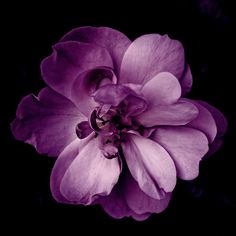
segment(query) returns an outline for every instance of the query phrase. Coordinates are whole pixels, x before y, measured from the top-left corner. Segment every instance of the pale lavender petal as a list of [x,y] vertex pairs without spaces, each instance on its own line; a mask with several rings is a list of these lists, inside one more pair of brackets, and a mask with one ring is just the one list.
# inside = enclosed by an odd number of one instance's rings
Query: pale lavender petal
[[131,177],[126,179],[126,188],[125,195],[128,206],[137,214],[154,213],[159,213],[165,210],[169,203],[171,197],[171,193],[166,193],[164,198],[160,200],[154,199],[150,197],[143,192],[138,185],[138,183],[130,176]]
[[217,132],[216,122],[215,121],[211,113],[202,105],[197,101],[188,99],[185,100],[192,103],[198,108],[199,112],[199,113],[197,117],[189,123],[187,125],[188,127],[192,127],[193,128],[198,129],[204,133],[205,133],[208,138],[209,142],[212,143],[216,136]]
[[128,48],[125,53],[121,64],[120,75],[120,83],[130,83],[143,84],[154,77],[156,75],[161,72],[169,72],[176,76],[178,79],[182,76],[184,69],[185,60],[184,55],[184,50],[182,44],[178,41],[172,40],[166,35],[162,36],[157,34],[147,34],[149,35],[144,35],[136,39]]
[[117,182],[121,171],[121,167],[119,158],[115,158],[109,159],[105,158],[102,152],[99,148],[99,138],[93,138],[83,147],[69,167],[66,171],[62,179],[60,187],[60,191],[63,196],[68,200],[76,204],[82,204],[87,205],[92,203],[98,196],[102,196],[110,194],[113,187]]
[[86,26],[88,27],[83,27],[74,29],[65,35],[61,40],[62,42],[69,41],[78,41],[87,43],[91,43],[99,46],[104,47],[108,50],[113,60],[114,68],[118,74],[121,62],[121,61],[126,50],[131,43],[131,41],[122,33],[114,29],[106,27],[94,27]]
[[198,116],[198,110],[195,105],[187,101],[181,100],[183,99],[179,99],[179,101],[173,104],[169,105],[160,105],[154,106],[149,108],[141,114],[136,117],[136,120],[146,127],[150,127],[158,125],[169,125],[173,126],[180,125],[184,125],[188,123],[194,119]]
[[204,155],[208,152],[208,142],[207,138],[201,131],[186,127],[158,127],[154,133],[153,131],[151,138],[157,142],[165,148],[168,152],[172,158],[175,164],[177,170],[177,174],[179,178],[186,180],[190,180],[196,178],[199,172],[199,163]]
[[41,64],[41,70],[42,76],[44,80],[48,85],[59,93],[62,94],[68,98],[71,98],[71,93],[72,85],[76,78],[82,73],[89,70],[93,69],[97,67],[108,67],[113,68],[113,63],[108,51],[104,48],[91,44],[72,41],[67,42],[62,42],[57,44],[53,46],[53,53],[48,57],[43,60]]
[[176,182],[176,171],[174,163],[169,155],[164,148],[157,143],[149,139],[133,134],[128,134],[125,142],[121,144],[126,161],[129,169],[131,173],[134,178],[138,183],[140,188],[149,196],[155,199],[161,199],[165,196],[164,192],[170,192],[174,189]]
[[101,87],[111,84],[115,84],[117,83],[117,79],[113,71],[110,69],[106,67],[99,67],[101,68],[96,68],[85,72],[79,75],[72,85],[71,94],[71,99],[76,105],[84,115],[89,116],[94,109],[98,106],[98,103],[93,100],[95,99],[91,96],[95,91]]
[[192,79],[192,75],[190,67],[187,63],[185,66],[185,68],[184,73],[181,79],[179,80],[181,85],[182,91],[182,97],[184,96],[191,90],[193,81]]
[[175,76],[168,72],[161,72],[146,83],[144,85],[141,91],[142,92],[145,99],[149,104],[149,105],[154,106],[164,104],[171,104],[175,102],[180,98],[181,94],[181,87],[178,80]]
[[39,153],[43,154],[47,154],[50,156],[56,156],[70,143],[77,138],[75,130],[78,123],[87,119],[75,106],[71,101],[49,88],[44,88],[37,97],[33,95],[29,95],[23,98],[17,109],[17,117],[11,124],[12,131],[16,139],[26,142],[34,146]]

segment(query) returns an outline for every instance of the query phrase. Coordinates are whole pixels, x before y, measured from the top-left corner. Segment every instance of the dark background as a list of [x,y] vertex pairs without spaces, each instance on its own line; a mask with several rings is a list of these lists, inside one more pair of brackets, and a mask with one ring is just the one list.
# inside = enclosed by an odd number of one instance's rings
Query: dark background
[[[234,84],[235,74],[235,31],[234,16],[235,10],[232,1],[209,0],[177,1],[144,1],[131,4],[114,1],[107,3],[98,3],[78,1],[72,4],[68,2],[52,4],[22,3],[14,4],[2,8],[2,34],[1,57],[6,64],[2,69],[4,75],[1,79],[2,83],[1,96],[1,172],[3,176],[1,180],[1,195],[5,198],[1,203],[1,210],[7,230],[26,230],[32,233],[42,230],[47,233],[49,229],[76,231],[76,235],[84,235],[83,230],[98,230],[112,234],[118,230],[144,230],[148,236],[150,231],[156,234],[170,230],[190,235],[198,230],[204,232],[207,228],[213,232],[222,229],[227,236],[227,230],[233,230],[233,224],[236,220],[236,166],[234,149],[235,145],[235,125],[236,117]],[[76,27],[85,25],[114,27],[125,34],[132,40],[141,35],[147,33],[169,34],[171,38],[177,39],[183,43],[188,61],[191,67],[194,80],[192,92],[187,96],[191,98],[204,100],[218,108],[226,115],[229,125],[224,144],[220,151],[210,158],[201,163],[199,177],[193,181],[187,182],[179,181],[168,209],[159,215],[154,215],[144,222],[137,222],[131,219],[113,220],[98,205],[89,207],[64,205],[56,203],[51,196],[49,186],[50,173],[55,160],[39,154],[29,145],[14,140],[9,127],[10,122],[14,119],[17,105],[24,96],[32,92],[37,94],[45,85],[41,78],[39,66],[42,59],[52,52],[51,47],[67,32]]]

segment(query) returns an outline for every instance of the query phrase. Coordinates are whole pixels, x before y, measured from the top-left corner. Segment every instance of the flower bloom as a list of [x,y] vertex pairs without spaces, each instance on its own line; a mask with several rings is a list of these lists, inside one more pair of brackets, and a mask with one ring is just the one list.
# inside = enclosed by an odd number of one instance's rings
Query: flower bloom
[[166,35],[150,34],[141,36],[132,42],[122,33],[113,29],[104,27],[81,27],[73,30],[64,36],[53,48],[53,53],[42,61],[41,67],[42,77],[48,86],[41,90],[38,96],[31,94],[23,98],[18,107],[16,117],[11,126],[15,138],[33,145],[39,153],[51,156],[58,156],[52,171],[50,184],[53,197],[59,202],[73,204],[100,204],[107,213],[115,218],[130,216],[137,220],[144,220],[154,213],[161,212],[167,207],[176,184],[177,177],[187,181],[196,178],[199,172],[199,162],[209,152],[214,152],[220,147],[222,139],[227,127],[227,123],[223,115],[215,108],[205,102],[182,98],[190,91],[192,84],[192,77],[190,69],[185,60],[183,45],[178,41],[172,40]]

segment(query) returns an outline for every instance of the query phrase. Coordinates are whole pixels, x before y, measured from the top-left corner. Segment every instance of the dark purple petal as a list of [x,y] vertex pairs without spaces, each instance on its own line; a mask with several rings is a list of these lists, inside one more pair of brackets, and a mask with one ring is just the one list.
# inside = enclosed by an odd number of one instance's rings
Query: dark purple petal
[[121,144],[126,161],[129,169],[131,173],[134,178],[138,183],[141,190],[145,192],[149,196],[155,199],[161,200],[165,196],[164,192],[170,192],[174,189],[176,182],[176,171],[174,163],[169,155],[164,148],[157,143],[149,139],[133,134],[128,134],[125,142]]
[[85,72],[78,76],[78,77],[74,82],[72,86],[71,93],[71,99],[76,105],[84,115],[89,116],[94,109],[98,106],[98,103],[93,100],[95,99],[91,96],[95,91],[101,87],[111,84],[116,84],[117,80],[117,79],[114,73],[111,69],[105,67],[102,67],[94,69]]
[[104,157],[103,153],[99,148],[99,138],[93,138],[83,147],[65,172],[60,185],[60,191],[63,196],[68,200],[76,204],[82,204],[86,205],[90,204],[99,196],[104,196],[110,194],[113,187],[117,182],[121,171],[121,167],[119,158],[108,159]]
[[42,61],[41,66],[41,70],[42,76],[45,82],[52,88],[61,94],[62,94],[68,98],[71,98],[71,93],[72,85],[76,78],[82,73],[89,70],[99,67],[108,67],[113,68],[112,60],[107,50],[104,48],[94,45],[86,43],[76,42],[68,41],[70,42],[62,42],[57,44],[53,46],[53,53],[48,57]]
[[69,41],[77,41],[94,44],[105,48],[108,50],[113,60],[114,68],[118,74],[121,62],[121,61],[126,50],[131,43],[131,41],[122,33],[114,29],[113,29],[106,27],[80,27],[82,28],[78,28],[74,29],[64,36],[61,40],[62,42]]
[[168,151],[174,162],[177,170],[177,174],[179,178],[186,180],[190,180],[196,178],[199,172],[199,163],[204,155],[208,152],[208,141],[205,135],[201,132],[197,130],[191,128],[185,127],[158,127],[154,133],[153,131],[151,138],[157,142]]
[[190,68],[188,64],[186,64],[185,67],[184,73],[181,79],[179,80],[181,85],[182,91],[182,96],[185,96],[191,89],[193,81],[192,80],[192,74]]
[[182,44],[178,41],[172,40],[166,35],[162,36],[157,34],[151,34],[147,35],[144,35],[138,38],[129,46],[124,55],[121,65],[119,83],[129,83],[144,84],[151,79],[156,75],[161,72],[169,72],[176,76],[178,79],[182,76],[184,69],[185,60],[184,55],[184,50]]
[[215,138],[217,133],[217,129],[215,121],[212,116],[210,112],[202,105],[197,101],[188,99],[185,100],[192,103],[198,108],[199,112],[199,113],[197,117],[189,123],[188,122],[187,126],[193,128],[198,129],[204,133],[205,133],[208,138],[210,144],[211,143],[212,143]]
[[44,88],[37,97],[33,95],[29,95],[23,98],[17,109],[17,117],[11,125],[12,131],[16,139],[26,142],[34,146],[39,153],[46,154],[50,156],[56,156],[70,143],[77,138],[75,130],[78,123],[88,118],[83,116],[71,101],[49,88]]
[[197,117],[198,113],[198,108],[197,110],[196,106],[189,102],[188,102],[181,99],[179,101],[173,104],[169,105],[160,105],[154,106],[149,108],[141,114],[136,117],[136,120],[146,127],[150,127],[158,125],[169,125],[173,126],[180,125],[184,125],[188,123]]
[[149,104],[149,105],[153,106],[165,104],[171,104],[177,102],[181,95],[181,87],[178,80],[175,76],[168,72],[161,72],[146,83],[144,85],[140,92],[142,92],[145,99]]
[[136,214],[155,213],[159,213],[165,210],[169,203],[171,197],[171,193],[166,193],[164,198],[160,200],[154,199],[150,197],[143,192],[138,185],[138,184],[130,175],[130,177],[126,179],[126,188],[125,195],[127,203],[127,204]]

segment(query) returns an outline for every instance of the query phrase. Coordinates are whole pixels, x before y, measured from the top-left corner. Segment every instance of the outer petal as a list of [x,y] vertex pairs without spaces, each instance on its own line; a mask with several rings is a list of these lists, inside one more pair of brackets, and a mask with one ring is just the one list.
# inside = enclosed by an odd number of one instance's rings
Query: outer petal
[[120,79],[120,83],[132,83],[143,84],[145,83],[156,75],[161,72],[169,72],[176,76],[177,78],[181,78],[184,70],[184,65],[185,61],[184,56],[184,50],[182,44],[178,41],[172,40],[166,35],[162,36],[157,34],[147,34],[149,35],[144,35],[138,38],[130,45],[125,53],[121,64]]
[[129,169],[131,173],[134,178],[138,183],[140,188],[149,196],[156,199],[160,199],[164,197],[164,192],[170,192],[174,189],[176,182],[176,171],[174,163],[169,155],[164,148],[157,143],[149,139],[138,136],[134,134],[129,134],[127,137],[126,142],[122,143],[123,152]]
[[95,44],[99,46],[104,47],[108,50],[112,57],[115,71],[118,72],[120,67],[121,61],[126,50],[131,43],[131,41],[122,33],[114,29],[106,27],[80,27],[82,28],[78,28],[74,29],[64,36],[61,40],[62,42],[69,41],[78,41],[82,42]]
[[92,203],[96,197],[110,194],[111,190],[118,180],[121,169],[120,160],[117,158],[110,159],[106,159],[99,148],[99,142],[97,138],[94,138],[85,145],[81,150],[69,167],[65,173],[62,179],[60,187],[60,191],[63,196],[70,201],[76,204],[82,204],[87,205]]
[[181,94],[181,87],[179,83],[177,78],[175,76],[168,72],[161,72],[146,83],[143,87],[141,91],[142,92],[144,96],[146,101],[152,106],[164,104],[171,104],[175,102],[180,98]]
[[189,102],[188,102],[181,99],[179,101],[173,104],[169,105],[159,105],[150,107],[145,111],[141,114],[136,117],[136,120],[139,121],[142,125],[146,127],[150,127],[158,125],[169,125],[173,126],[180,125],[184,125],[188,123],[197,117],[198,113],[198,108],[197,110],[196,106]]
[[215,139],[217,133],[217,129],[215,121],[212,116],[210,112],[203,106],[197,101],[186,99],[188,101],[192,103],[198,108],[199,112],[198,116],[188,124],[188,126],[193,128],[198,129],[206,134],[210,143]]
[[157,200],[152,198],[148,196],[142,191],[138,185],[138,183],[130,176],[126,181],[126,188],[125,195],[128,206],[137,214],[154,213],[159,213],[165,210],[169,203],[171,197],[171,193],[166,193],[164,198],[160,200]]
[[53,53],[48,57],[42,61],[41,66],[41,70],[42,76],[45,82],[52,88],[58,92],[62,94],[68,98],[71,98],[71,91],[72,85],[76,78],[82,73],[88,70],[103,66],[113,68],[112,60],[108,52],[105,48],[100,47],[91,44],[71,41],[72,42],[63,42],[56,44],[53,48]]
[[206,137],[202,132],[186,127],[160,127],[152,134],[151,138],[163,146],[168,152],[174,161],[175,165],[177,169],[177,173],[178,177],[185,180],[189,180],[193,179],[198,176],[199,168],[199,163],[204,155],[208,152],[208,141]]
[[36,98],[34,95],[29,95],[23,98],[17,109],[17,117],[11,125],[12,131],[16,139],[26,142],[34,146],[39,153],[46,154],[50,156],[56,156],[71,142],[76,138],[77,138],[75,130],[77,124],[83,120],[88,119],[83,116],[71,101],[49,88],[44,88]]
[[180,80],[180,82],[182,90],[182,96],[185,96],[191,89],[193,81],[192,80],[192,74],[190,68],[188,64],[185,64],[185,69],[183,75]]

